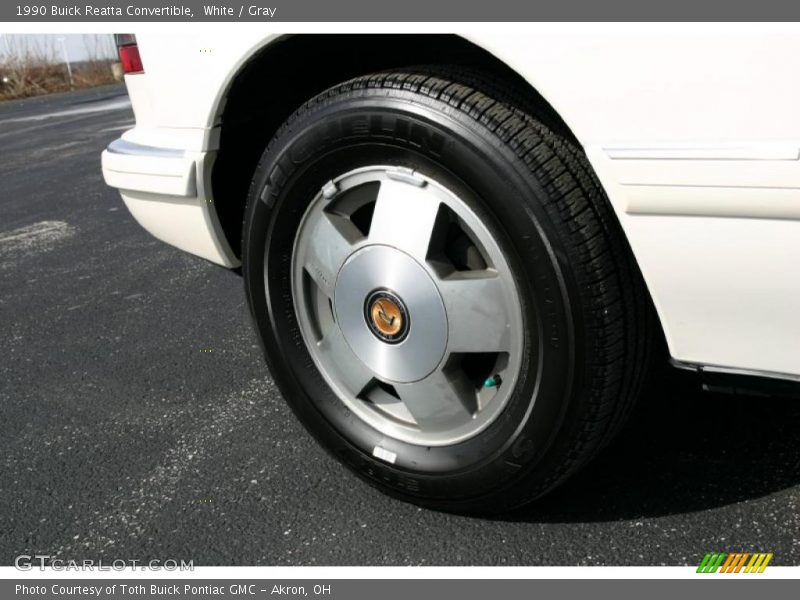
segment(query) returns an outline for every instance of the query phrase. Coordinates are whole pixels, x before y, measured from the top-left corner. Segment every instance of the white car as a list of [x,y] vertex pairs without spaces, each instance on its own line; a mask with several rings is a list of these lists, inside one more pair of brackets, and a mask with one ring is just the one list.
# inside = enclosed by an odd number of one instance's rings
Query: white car
[[142,226],[167,243],[230,269],[241,269],[251,312],[273,376],[297,416],[331,453],[365,479],[392,495],[430,507],[468,513],[500,512],[520,506],[556,487],[609,442],[635,403],[655,351],[665,347],[674,364],[738,389],[800,382],[800,32],[796,25],[531,25],[523,33],[471,33],[464,35],[266,35],[247,28],[232,34],[119,36],[120,51],[137,124],[102,153],[103,174]]

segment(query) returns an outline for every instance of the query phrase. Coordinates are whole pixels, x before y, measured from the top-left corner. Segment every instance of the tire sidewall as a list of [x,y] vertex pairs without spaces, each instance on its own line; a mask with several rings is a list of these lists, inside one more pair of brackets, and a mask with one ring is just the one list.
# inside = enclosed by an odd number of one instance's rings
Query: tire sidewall
[[[300,113],[276,136],[258,166],[251,189],[245,223],[243,266],[249,303],[267,361],[278,384],[296,414],[325,447],[362,476],[391,493],[426,503],[471,506],[492,497],[498,503],[514,501],[501,492],[536,471],[549,472],[548,455],[579,383],[575,338],[579,320],[568,298],[575,292],[557,240],[544,207],[548,200],[523,160],[484,126],[441,102],[409,92],[364,90],[344,94]],[[528,336],[523,364],[515,389],[501,415],[481,433],[457,445],[429,448],[387,438],[354,415],[329,387],[307,351],[292,307],[291,256],[295,232],[311,200],[326,182],[361,165],[386,163],[417,169],[459,194],[476,198],[474,209],[495,234],[515,274]],[[398,456],[393,465],[371,456],[376,445]]]

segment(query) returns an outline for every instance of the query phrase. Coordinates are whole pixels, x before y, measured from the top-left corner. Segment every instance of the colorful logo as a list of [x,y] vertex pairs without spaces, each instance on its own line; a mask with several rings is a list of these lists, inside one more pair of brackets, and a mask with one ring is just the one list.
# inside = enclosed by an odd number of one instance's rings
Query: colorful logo
[[763,573],[773,556],[773,553],[707,553],[698,567],[696,572],[701,573],[737,573],[741,572],[746,573]]

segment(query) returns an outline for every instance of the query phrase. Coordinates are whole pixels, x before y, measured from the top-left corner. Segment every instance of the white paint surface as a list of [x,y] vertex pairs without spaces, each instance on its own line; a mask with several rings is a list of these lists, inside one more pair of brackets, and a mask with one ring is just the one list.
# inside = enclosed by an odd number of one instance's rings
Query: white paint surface
[[[800,375],[800,332],[796,326],[800,287],[796,258],[800,253],[800,193],[800,110],[796,109],[800,91],[800,24],[576,24],[452,25],[448,32],[460,33],[514,69],[553,105],[584,147],[628,238],[656,306],[673,357],[681,361]],[[220,116],[228,86],[244,63],[278,36],[259,28],[241,27],[235,35],[199,27],[184,35],[152,27],[138,37],[146,74],[126,77],[138,123],[123,137],[139,144],[190,150],[200,162],[204,153],[218,150]],[[142,210],[161,239],[193,251],[220,245],[212,214],[191,213],[203,233],[189,233],[182,222],[161,220],[175,211]],[[211,197],[209,189],[198,190],[198,206],[208,208]],[[208,179],[206,168],[198,169],[197,180]],[[213,201],[215,206],[226,201],[223,190]],[[280,93],[282,82],[274,81],[274,93]],[[393,32],[407,31],[407,26],[395,25]]]

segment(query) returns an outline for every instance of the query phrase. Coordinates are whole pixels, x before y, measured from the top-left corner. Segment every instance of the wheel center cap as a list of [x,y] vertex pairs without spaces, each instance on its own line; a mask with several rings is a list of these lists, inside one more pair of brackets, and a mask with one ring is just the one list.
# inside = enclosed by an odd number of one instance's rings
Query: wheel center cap
[[386,289],[376,289],[367,297],[364,308],[365,318],[370,329],[375,336],[387,343],[394,344],[399,343],[405,339],[409,331],[410,325],[410,318],[406,307],[402,300],[394,293]]
[[338,274],[334,292],[333,305],[336,323],[354,354],[381,379],[399,382],[412,382],[424,378],[436,368],[444,356],[448,337],[447,315],[437,287],[425,268],[404,252],[388,246],[375,245],[362,248],[346,260]]

